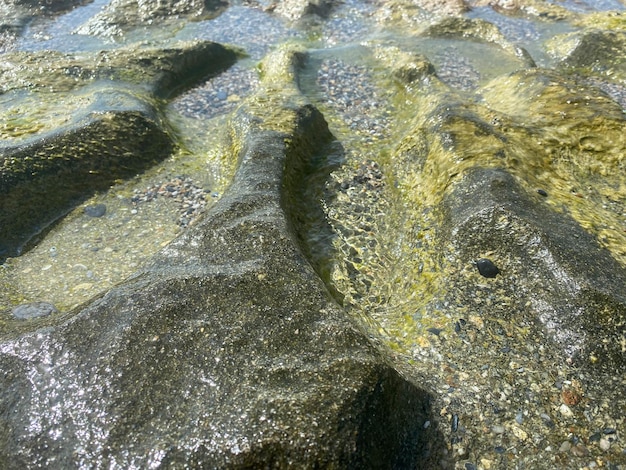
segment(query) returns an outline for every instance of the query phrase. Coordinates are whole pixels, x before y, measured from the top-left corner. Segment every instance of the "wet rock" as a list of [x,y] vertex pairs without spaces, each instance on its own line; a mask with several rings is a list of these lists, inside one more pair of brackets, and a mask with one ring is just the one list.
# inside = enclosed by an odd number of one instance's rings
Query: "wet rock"
[[[233,118],[230,132],[240,165],[231,188],[199,224],[184,233],[135,276],[74,313],[71,318],[32,332],[5,329],[0,347],[0,403],[13,411],[4,417],[0,446],[0,464],[6,468],[31,467],[124,466],[216,468],[415,467],[426,463],[439,439],[437,426],[423,426],[430,418],[429,395],[400,376],[333,299],[299,250],[290,226],[292,192],[298,190],[298,180],[289,177],[321,144],[332,139],[320,112],[290,94],[295,88],[282,85],[283,107],[273,107],[273,116],[268,119],[264,100],[251,99]],[[266,80],[277,80],[266,87],[280,87],[279,78],[269,67]]]
[[53,2],[48,0],[4,0],[4,3],[17,6],[29,8],[36,12],[59,12],[68,10],[82,4],[88,3],[89,0],[59,0]]
[[460,38],[496,44],[513,56],[523,60],[525,67],[535,67],[534,61],[527,51],[520,47],[510,43],[495,25],[483,20],[472,19],[457,17],[448,17],[426,28],[421,34],[426,37],[445,38]]
[[116,179],[130,177],[170,154],[173,145],[168,135],[156,121],[154,115],[146,111],[126,111],[122,112],[107,112],[85,118],[68,129],[21,145],[0,148],[0,250],[5,254],[17,254],[31,237],[45,229],[48,225],[68,211],[79,200],[98,190],[106,189]]
[[490,260],[485,258],[483,258],[476,261],[476,266],[480,274],[484,277],[491,278],[495,278],[500,272],[496,265]]
[[97,15],[92,18],[76,31],[80,34],[84,34],[108,37],[121,36],[135,28],[142,27],[154,27],[161,26],[165,23],[180,22],[181,18],[185,18],[191,21],[198,21],[217,16],[219,12],[227,3],[221,0],[142,0],[138,1],[120,0],[113,0]]
[[385,4],[385,8],[389,9],[395,20],[403,16],[414,17],[410,20],[418,23],[423,19],[424,13],[434,14],[439,17],[450,16],[457,16],[469,10],[468,2],[464,0],[396,0]]
[[67,54],[53,51],[35,52],[16,52],[4,55],[0,70],[0,91],[4,93],[26,90],[38,92],[52,91],[56,93],[76,90],[98,81],[122,83],[140,87],[135,93],[144,89],[161,97],[169,97],[199,79],[221,72],[234,64],[240,52],[210,41],[194,41],[192,42],[181,42],[162,48],[152,48],[137,46],[93,53]]
[[279,0],[274,8],[275,12],[291,20],[300,20],[311,15],[316,15],[322,18],[327,18],[336,2],[333,0]]
[[626,62],[622,54],[616,52],[626,49],[626,27],[622,24],[622,29],[614,31],[590,29],[556,37],[550,44],[552,53],[561,60],[565,66],[577,68],[588,68],[598,73],[611,75],[617,73],[619,78],[624,79],[626,75]]

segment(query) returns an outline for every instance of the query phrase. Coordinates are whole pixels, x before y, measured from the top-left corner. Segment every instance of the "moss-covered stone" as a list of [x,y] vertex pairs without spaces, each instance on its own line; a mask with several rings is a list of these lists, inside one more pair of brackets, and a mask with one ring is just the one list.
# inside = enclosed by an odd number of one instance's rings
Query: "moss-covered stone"
[[428,37],[470,40],[496,44],[512,56],[522,60],[525,67],[534,67],[535,63],[528,53],[524,49],[509,42],[495,25],[483,20],[462,18],[458,17],[447,17],[426,28],[420,35]]
[[171,154],[173,142],[152,115],[137,111],[105,112],[78,123],[72,128],[30,143],[11,148],[3,148],[0,152],[0,248],[3,256],[19,254],[25,242],[45,228],[90,194],[108,188],[114,181],[132,176]]
[[600,30],[594,28],[555,37],[549,44],[549,51],[566,66],[581,71],[587,70],[594,73],[613,77],[619,80],[626,80],[626,58],[623,52],[626,48],[626,29],[620,25],[620,29]]

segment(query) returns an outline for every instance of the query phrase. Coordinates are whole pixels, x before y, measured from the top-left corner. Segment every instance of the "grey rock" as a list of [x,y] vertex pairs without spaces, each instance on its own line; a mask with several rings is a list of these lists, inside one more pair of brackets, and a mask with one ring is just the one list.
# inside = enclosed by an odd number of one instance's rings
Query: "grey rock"
[[53,304],[46,302],[32,302],[30,303],[22,304],[12,309],[12,313],[14,317],[21,320],[25,320],[42,317],[45,317],[54,313],[58,313],[58,311]]
[[93,205],[89,205],[84,208],[84,212],[87,216],[96,218],[104,216],[106,213],[106,205],[104,204],[91,204]]
[[406,468],[427,467],[434,450],[428,448],[440,441],[436,426],[423,426],[430,419],[429,395],[399,375],[352,320],[332,300],[323,284],[300,252],[290,228],[283,191],[289,191],[289,182],[283,182],[284,172],[310,154],[314,146],[332,138],[321,115],[311,106],[297,106],[288,111],[291,131],[269,130],[260,119],[241,108],[231,127],[241,163],[231,188],[201,223],[185,232],[131,279],[61,321],[31,332],[6,333],[0,345],[0,407],[3,411],[0,439],[0,465],[4,468],[148,467],[155,468]]

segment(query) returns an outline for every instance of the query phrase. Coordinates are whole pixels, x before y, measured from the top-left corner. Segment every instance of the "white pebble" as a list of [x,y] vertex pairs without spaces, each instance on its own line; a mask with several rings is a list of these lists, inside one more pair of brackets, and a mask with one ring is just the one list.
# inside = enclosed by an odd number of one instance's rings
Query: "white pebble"
[[600,448],[604,451],[608,451],[609,450],[611,446],[611,442],[607,439],[604,438],[600,439],[599,444]]
[[573,415],[573,413],[570,407],[567,405],[563,403],[559,408],[559,412],[560,412],[562,416],[567,417],[572,417]]

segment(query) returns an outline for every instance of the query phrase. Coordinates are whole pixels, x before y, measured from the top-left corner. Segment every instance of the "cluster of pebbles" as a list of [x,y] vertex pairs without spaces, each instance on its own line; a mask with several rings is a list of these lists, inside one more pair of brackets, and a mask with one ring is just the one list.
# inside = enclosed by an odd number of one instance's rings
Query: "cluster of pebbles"
[[[135,189],[131,200],[132,204],[136,207],[142,204],[153,201],[158,198],[169,198],[174,200],[178,206],[177,223],[179,227],[185,228],[193,224],[204,211],[207,205],[207,200],[210,190],[204,189],[187,176],[178,176],[164,182],[152,185],[144,189]],[[217,197],[217,193],[212,193],[211,197]]]
[[360,135],[366,143],[382,139],[387,135],[388,119],[389,114],[388,105],[381,91],[373,84],[371,73],[366,66],[350,64],[338,59],[329,59],[322,62],[317,73],[316,83],[322,97],[321,103],[327,105],[348,126],[350,130]]
[[228,113],[234,109],[242,98],[250,94],[259,84],[258,76],[255,70],[244,68],[240,66],[233,66],[227,71],[210,79],[175,99],[172,104],[174,110],[187,117],[199,119],[207,119]]
[[452,87],[465,91],[472,91],[478,86],[480,79],[480,74],[473,66],[470,60],[462,55],[455,47],[447,47],[442,54],[435,55],[435,58],[438,64],[437,71],[437,76],[445,83]]

